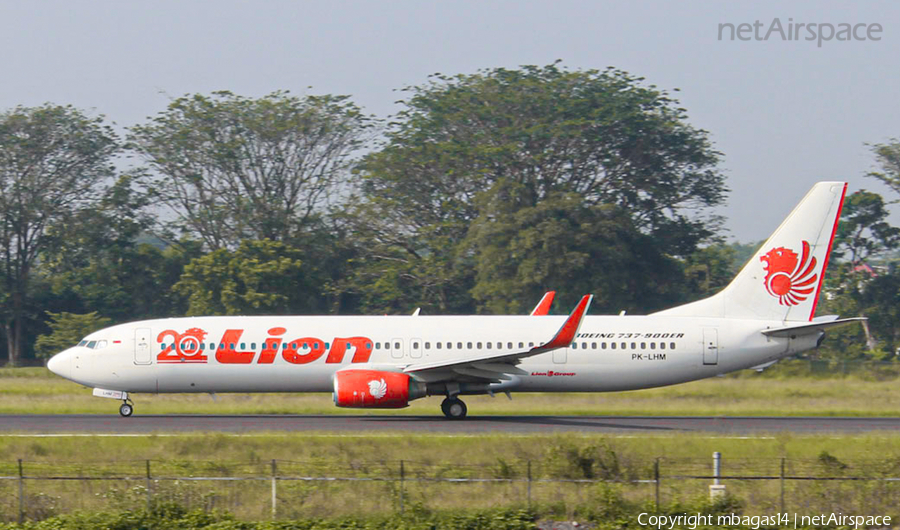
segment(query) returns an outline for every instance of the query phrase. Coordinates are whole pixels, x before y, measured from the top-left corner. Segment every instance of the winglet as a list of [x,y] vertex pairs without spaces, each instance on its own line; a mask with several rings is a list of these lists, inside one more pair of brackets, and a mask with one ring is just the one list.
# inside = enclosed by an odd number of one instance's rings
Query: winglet
[[549,314],[549,310],[552,305],[556,292],[554,291],[549,291],[545,293],[540,301],[534,308],[530,315],[533,316],[545,316]]
[[585,295],[573,311],[566,320],[555,336],[548,342],[539,348],[542,349],[555,349],[569,346],[574,339],[580,325],[584,316],[587,312],[592,301],[593,295]]

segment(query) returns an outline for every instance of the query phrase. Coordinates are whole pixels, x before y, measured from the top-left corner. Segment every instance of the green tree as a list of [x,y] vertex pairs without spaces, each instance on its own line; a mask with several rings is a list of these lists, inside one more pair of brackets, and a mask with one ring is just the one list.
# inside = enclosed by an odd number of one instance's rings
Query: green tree
[[189,300],[188,315],[253,315],[276,314],[316,314],[322,311],[321,283],[315,281],[316,272],[301,261],[302,251],[279,242],[267,240],[244,240],[236,250],[220,249],[193,260],[186,266],[179,282],[174,286],[174,290]]
[[750,245],[716,243],[699,249],[684,260],[684,273],[687,280],[686,290],[687,288],[686,300],[690,301],[697,300],[711,296],[728,285],[749,258],[741,260],[740,253],[746,247],[756,248]]
[[834,259],[826,272],[826,294],[821,302],[819,313],[869,317],[866,327],[855,326],[829,333],[829,338],[821,355],[828,357],[851,358],[871,354],[881,348],[891,352],[900,344],[900,326],[896,318],[900,312],[900,270],[883,260],[900,245],[900,228],[891,226],[887,220],[889,215],[882,196],[861,189],[845,198],[832,253]]
[[84,314],[76,314],[63,312],[59,313],[47,312],[49,319],[48,324],[51,330],[50,334],[39,336],[35,344],[35,352],[37,357],[41,359],[47,359],[57,353],[74,346],[84,337],[93,332],[110,325],[111,319],[101,316],[96,312]]
[[872,145],[872,149],[880,168],[867,174],[869,176],[878,179],[900,195],[900,139],[892,139],[888,143]]
[[73,107],[47,104],[34,108],[18,107],[0,114],[0,246],[4,267],[2,273],[5,286],[3,309],[9,363],[14,366],[21,357],[24,346],[24,330],[30,282],[36,261],[45,244],[48,227],[64,223],[79,212],[93,207],[103,195],[102,187],[114,174],[112,160],[118,149],[117,137],[101,117],[91,118]]
[[47,245],[41,256],[40,274],[55,296],[46,301],[58,311],[77,312],[97,311],[116,322],[173,316],[184,312],[183,298],[170,290],[180,277],[185,263],[202,255],[200,242],[188,241],[166,243],[149,234],[156,225],[147,208],[149,197],[138,189],[132,176],[122,176],[103,196],[94,208],[80,212],[65,223],[55,225],[48,230]]
[[[486,233],[511,233],[501,217],[532,208],[557,197],[573,193],[587,209],[609,207],[625,214],[634,233],[627,237],[654,246],[643,253],[686,257],[717,231],[716,219],[704,214],[706,208],[722,204],[726,191],[723,176],[716,170],[719,154],[711,147],[705,132],[687,125],[685,111],[667,94],[620,70],[570,72],[556,64],[542,67],[528,66],[515,70],[499,68],[468,75],[434,76],[428,84],[409,88],[404,110],[395,117],[382,148],[366,156],[360,167],[363,201],[354,214],[360,219],[361,256],[355,277],[390,279],[377,285],[377,299],[402,292],[414,292],[415,303],[441,311],[467,311],[477,302],[465,293],[471,289],[485,309],[503,310],[498,295],[520,267],[507,266],[504,272],[485,270],[517,251],[507,245],[521,245],[521,240],[509,236],[502,243],[482,235]],[[554,262],[561,245],[574,254],[601,255],[603,240],[593,249],[577,249],[579,236],[569,232],[559,244],[533,248],[537,261]],[[617,287],[595,275],[593,283],[611,286],[610,300],[624,300],[625,283]],[[577,282],[552,286],[563,292],[576,288]],[[536,288],[531,285],[519,295],[532,298]],[[354,286],[365,293],[366,281],[356,281]],[[546,279],[578,276],[571,272]],[[493,257],[478,258],[486,249]],[[526,298],[518,304],[534,303]]]
[[330,198],[343,192],[351,156],[362,144],[369,121],[346,96],[293,96],[286,92],[277,92],[258,99],[245,98],[228,92],[216,92],[209,96],[197,94],[176,99],[150,123],[132,127],[130,138],[135,149],[159,177],[153,185],[162,202],[177,214],[176,227],[191,237],[199,237],[209,249],[236,248],[243,238],[291,242],[322,213]]
[[861,189],[845,198],[841,218],[835,240],[834,257],[845,259],[855,266],[864,263],[871,257],[877,257],[897,248],[900,243],[900,228],[891,226],[887,220],[889,214],[881,195]]
[[577,193],[550,195],[536,206],[513,209],[507,201],[500,200],[491,209],[496,215],[479,217],[470,231],[469,240],[478,251],[475,255],[476,284],[471,292],[487,312],[498,314],[526,312],[544,291],[565,286],[559,297],[559,307],[571,307],[585,293],[595,294],[594,305],[601,312],[610,312],[660,309],[675,297],[679,286],[680,268],[675,260],[660,253],[649,237],[635,229],[629,216],[615,205],[586,205]]

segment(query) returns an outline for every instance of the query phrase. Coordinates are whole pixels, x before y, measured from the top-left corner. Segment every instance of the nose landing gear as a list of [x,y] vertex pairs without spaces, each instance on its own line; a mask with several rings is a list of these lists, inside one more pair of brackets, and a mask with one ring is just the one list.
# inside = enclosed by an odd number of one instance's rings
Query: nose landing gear
[[120,407],[119,412],[121,416],[126,417],[130,417],[133,413],[134,409],[134,405],[130,399],[126,399]]
[[444,399],[441,405],[441,410],[448,419],[457,420],[465,418],[467,413],[467,408],[464,402],[455,396],[453,397],[449,397]]

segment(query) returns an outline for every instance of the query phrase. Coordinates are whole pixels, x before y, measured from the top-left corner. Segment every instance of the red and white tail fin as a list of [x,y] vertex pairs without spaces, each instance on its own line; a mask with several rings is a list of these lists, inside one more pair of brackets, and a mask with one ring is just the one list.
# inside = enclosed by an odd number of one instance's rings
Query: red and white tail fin
[[811,321],[814,316],[839,219],[847,184],[843,182],[821,182],[816,184],[725,289],[712,297],[657,313],[661,315],[682,316],[701,316],[788,321]]

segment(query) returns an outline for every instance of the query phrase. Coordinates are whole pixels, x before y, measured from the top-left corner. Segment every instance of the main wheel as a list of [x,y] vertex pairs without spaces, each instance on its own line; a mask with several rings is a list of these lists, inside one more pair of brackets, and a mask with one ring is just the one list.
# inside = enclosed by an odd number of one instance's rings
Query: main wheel
[[128,417],[132,415],[133,411],[133,406],[127,403],[123,403],[120,407],[119,411],[121,416],[126,417]]
[[455,397],[451,398],[447,398],[442,402],[441,407],[443,414],[449,419],[462,419],[466,417],[467,412],[467,408],[464,402],[458,398]]

